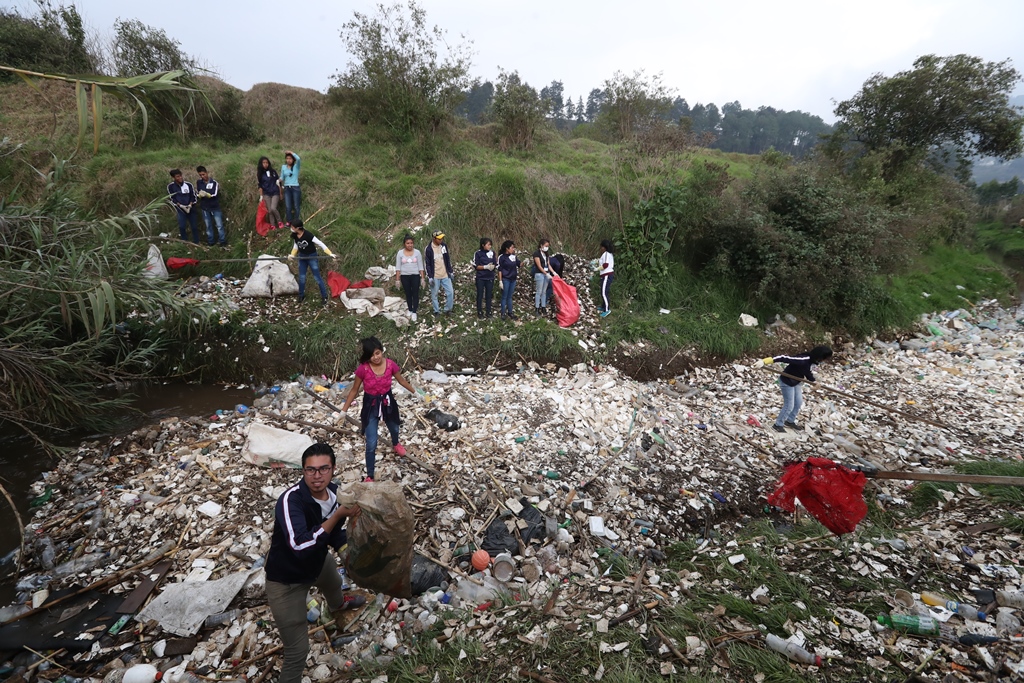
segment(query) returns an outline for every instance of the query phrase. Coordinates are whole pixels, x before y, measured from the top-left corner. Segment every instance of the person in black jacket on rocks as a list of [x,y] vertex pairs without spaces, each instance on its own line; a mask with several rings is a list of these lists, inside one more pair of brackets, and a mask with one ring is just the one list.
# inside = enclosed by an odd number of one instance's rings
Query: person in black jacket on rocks
[[787,426],[795,430],[804,430],[803,426],[795,422],[797,414],[802,406],[802,387],[803,381],[816,382],[813,371],[816,366],[833,355],[832,349],[827,346],[817,346],[807,353],[796,355],[783,355],[762,359],[765,366],[778,362],[783,362],[788,364],[783,371],[788,376],[780,376],[779,383],[783,398],[783,406],[773,426],[775,432],[785,432]]
[[347,543],[346,520],[359,514],[359,507],[339,507],[337,499],[337,485],[331,481],[337,460],[332,447],[324,443],[314,443],[302,453],[302,479],[283,493],[277,501],[271,546],[265,562],[267,599],[285,651],[279,683],[297,683],[301,681],[309,648],[307,613],[307,593],[314,584],[319,588],[333,613],[364,605],[365,597],[344,594],[337,565],[328,548],[339,550]]

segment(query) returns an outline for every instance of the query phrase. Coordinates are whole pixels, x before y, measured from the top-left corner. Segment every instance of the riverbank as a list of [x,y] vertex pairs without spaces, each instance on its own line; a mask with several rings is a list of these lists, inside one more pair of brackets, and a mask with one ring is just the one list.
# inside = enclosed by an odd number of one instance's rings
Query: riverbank
[[[928,668],[953,675],[990,671],[1001,681],[1020,669],[1020,645],[1006,640],[978,647],[958,643],[966,633],[995,634],[995,626],[950,618],[941,651],[929,640],[898,637],[870,625],[879,612],[906,610],[892,599],[895,589],[938,590],[983,609],[973,590],[1022,590],[1019,559],[1024,507],[1019,488],[870,481],[864,493],[869,512],[852,536],[836,539],[806,514],[789,515],[764,503],[787,460],[818,455],[857,465],[861,457],[886,470],[1022,474],[1020,438],[1024,328],[1015,314],[990,303],[930,317],[907,340],[838,345],[836,361],[820,370],[819,381],[891,408],[885,411],[820,390],[808,392],[803,430],[777,434],[768,428],[779,403],[773,375],[749,362],[700,365],[667,379],[638,383],[611,365],[521,362],[492,374],[429,374],[411,358],[397,358],[428,398],[401,394],[403,440],[412,458],[396,458],[385,444],[379,449],[377,479],[399,482],[416,512],[416,549],[451,569],[453,590],[469,567],[459,548],[481,542],[494,521],[550,517],[554,527],[514,548],[516,575],[495,598],[460,587],[458,606],[436,604],[438,594],[399,604],[394,614],[373,601],[343,629],[355,638],[330,650],[325,642],[316,643],[310,669],[317,680],[337,677],[347,660],[384,667],[389,680],[417,680],[421,666],[444,679],[499,678],[523,669],[553,680],[685,674],[696,680],[812,679],[819,675],[764,649],[764,632],[793,638],[824,658],[832,680],[903,679],[933,651]],[[253,425],[260,423],[333,443],[339,454],[338,482],[353,483],[363,475],[362,442],[346,418],[287,381],[238,416],[167,419],[105,443],[85,444],[45,479],[54,492],[31,523],[35,549],[52,539],[56,567],[79,554],[97,566],[48,583],[51,596],[66,584],[104,581],[118,604],[140,581],[126,570],[160,550],[172,561],[165,583],[229,577],[254,565],[267,548],[275,493],[297,477],[293,470],[257,467],[242,460]],[[82,676],[115,659],[195,667],[203,674],[259,676],[272,661],[276,635],[256,585],[230,605],[243,611],[233,626],[201,630],[191,646],[152,623],[133,624],[116,637],[94,631],[78,660],[61,660]],[[430,407],[457,416],[463,428],[443,432],[424,417]],[[27,560],[23,585],[39,590],[42,583],[41,550]],[[309,389],[336,407],[345,388],[311,379]]]

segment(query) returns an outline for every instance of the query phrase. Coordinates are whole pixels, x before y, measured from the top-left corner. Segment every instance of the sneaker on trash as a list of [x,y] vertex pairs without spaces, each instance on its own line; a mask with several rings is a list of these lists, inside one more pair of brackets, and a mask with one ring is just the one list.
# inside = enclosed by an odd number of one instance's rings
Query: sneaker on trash
[[599,313],[600,317],[607,317],[610,313],[610,311],[603,311]]
[[363,482],[366,483],[373,483],[374,479],[369,476],[367,476],[363,478]]
[[800,431],[804,430],[804,426],[796,423],[792,421],[786,421],[784,424],[785,426],[795,430],[800,430]]
[[411,320],[415,323],[418,319],[417,313],[411,313]]
[[401,444],[396,444],[393,448],[394,452],[399,456],[405,456],[407,453],[405,447]]
[[786,430],[785,427],[777,424],[773,424],[772,427],[773,430],[780,433],[785,433]]

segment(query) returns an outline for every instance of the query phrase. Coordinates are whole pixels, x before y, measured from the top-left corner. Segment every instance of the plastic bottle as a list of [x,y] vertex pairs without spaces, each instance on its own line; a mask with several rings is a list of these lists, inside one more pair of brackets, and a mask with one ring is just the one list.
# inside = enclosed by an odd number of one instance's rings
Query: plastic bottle
[[889,615],[878,615],[878,621],[879,623],[890,628],[919,635],[940,635],[940,626],[938,621],[932,617],[911,615],[891,614]]
[[1015,635],[1021,632],[1021,621],[1011,614],[1009,610],[1004,609],[1000,609],[996,616],[995,624],[997,633],[1006,636]]
[[237,415],[241,416],[246,414],[249,410],[247,406],[243,404],[237,404],[235,407],[235,411]]
[[223,612],[209,616],[204,623],[204,627],[209,628],[230,624],[242,614],[242,610],[238,609],[235,609]]
[[136,664],[126,670],[121,683],[154,683],[162,678],[162,674],[156,667],[151,664]]
[[1004,607],[1012,607],[1018,609],[1024,609],[1024,591],[995,591],[997,605]]
[[820,656],[810,653],[795,643],[786,640],[769,633],[766,637],[766,643],[769,648],[785,656],[794,661],[815,666],[822,666],[822,660]]
[[341,581],[341,590],[349,590],[351,586],[348,581],[346,571],[344,567],[339,567],[338,569],[339,577]]
[[985,621],[987,615],[974,606],[956,601],[947,599],[942,595],[926,591],[921,593],[921,600],[926,604],[936,606],[941,606],[950,611],[968,620],[975,621]]
[[556,480],[560,479],[560,475],[559,472],[552,470],[541,470],[537,473],[541,476],[549,479]]

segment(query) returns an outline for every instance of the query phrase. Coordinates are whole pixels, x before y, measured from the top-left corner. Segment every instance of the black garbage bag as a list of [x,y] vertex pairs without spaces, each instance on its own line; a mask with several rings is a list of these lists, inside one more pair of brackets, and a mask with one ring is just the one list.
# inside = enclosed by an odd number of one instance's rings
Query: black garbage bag
[[444,567],[418,554],[414,554],[412,562],[411,581],[412,596],[419,596],[431,588],[440,587],[442,583],[450,580],[450,575]]
[[438,427],[447,431],[454,431],[461,428],[461,424],[457,417],[443,412],[437,409],[432,409],[425,414],[426,418],[435,422]]
[[[519,553],[519,544],[514,534],[510,533],[503,518],[497,516],[487,528],[481,547],[493,557],[501,553],[506,552],[514,555]],[[527,526],[519,531],[524,544],[528,545],[532,539],[544,537],[546,525],[544,517],[525,497],[520,499],[523,509],[517,516],[527,522]]]

